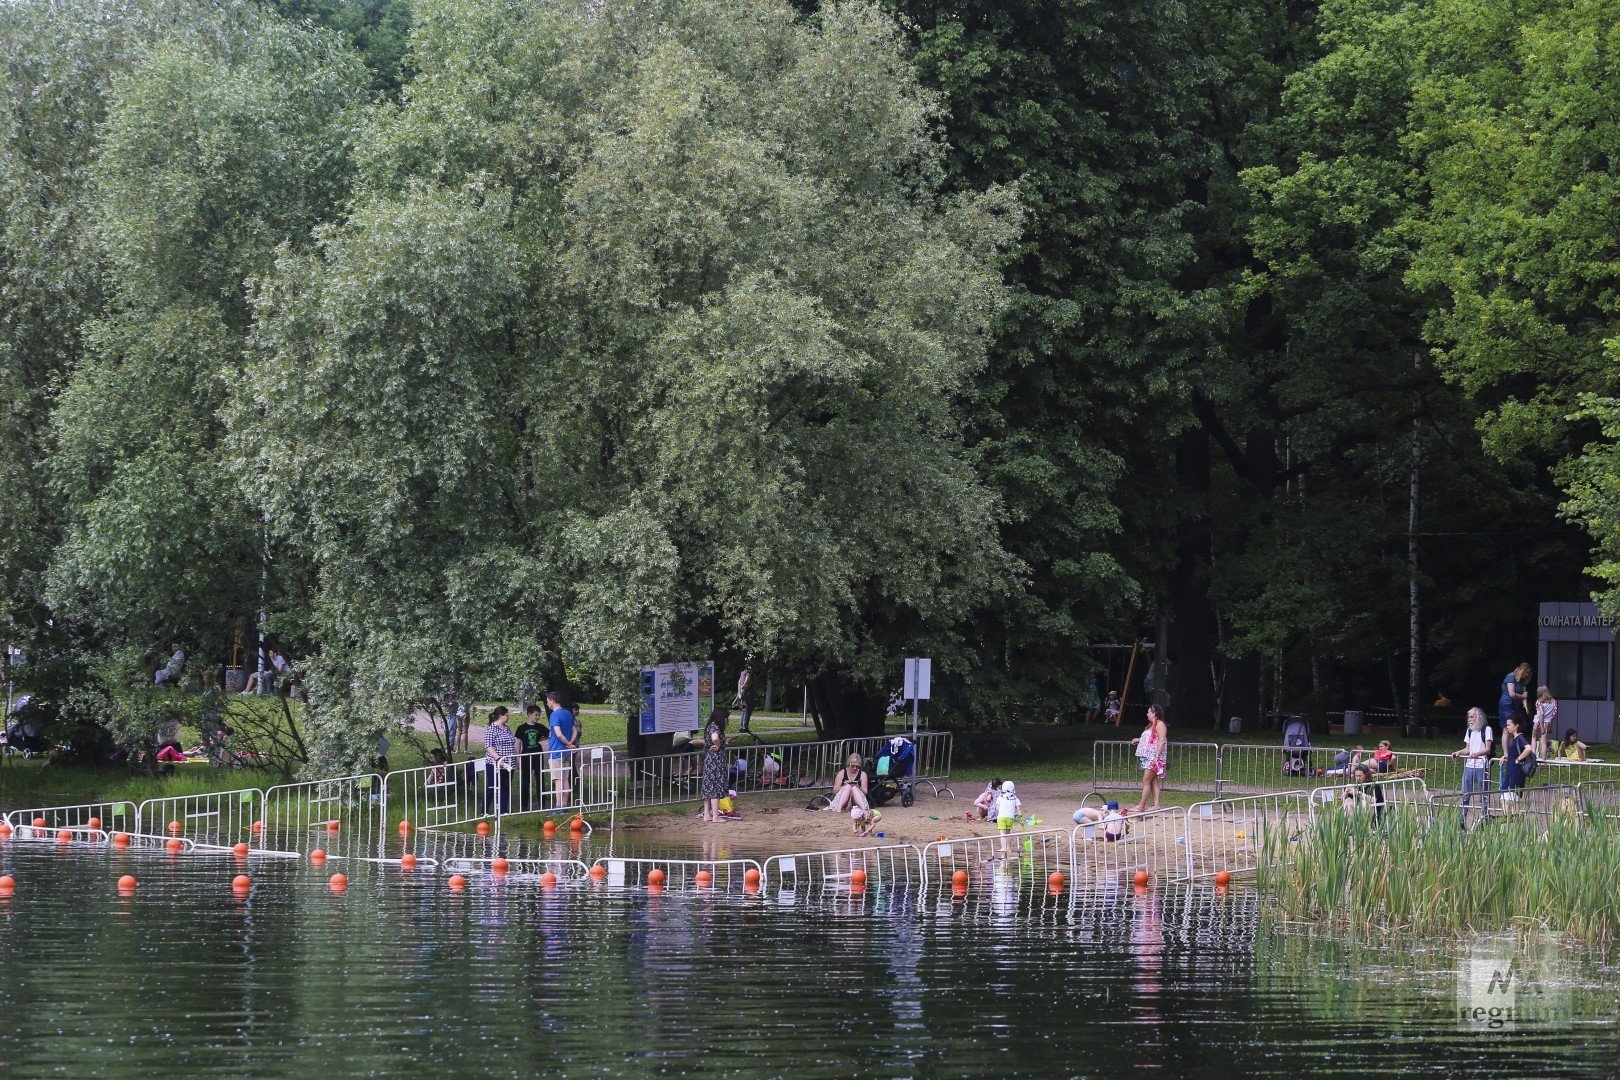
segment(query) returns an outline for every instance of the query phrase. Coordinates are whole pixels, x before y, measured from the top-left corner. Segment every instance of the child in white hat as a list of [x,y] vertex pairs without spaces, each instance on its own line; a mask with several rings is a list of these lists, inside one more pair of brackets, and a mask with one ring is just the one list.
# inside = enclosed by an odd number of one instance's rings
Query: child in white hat
[[1011,852],[1010,835],[1014,824],[1021,812],[1021,803],[1017,795],[1014,782],[1009,780],[1003,782],[997,795],[994,808],[994,816],[1001,835],[1001,851],[1004,857]]

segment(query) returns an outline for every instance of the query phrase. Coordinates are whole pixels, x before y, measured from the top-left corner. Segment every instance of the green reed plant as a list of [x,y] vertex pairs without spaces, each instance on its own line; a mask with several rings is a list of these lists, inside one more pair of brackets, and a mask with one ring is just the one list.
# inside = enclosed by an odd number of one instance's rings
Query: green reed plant
[[1291,837],[1276,829],[1263,834],[1259,885],[1285,917],[1323,923],[1343,930],[1457,935],[1511,929],[1553,932],[1596,942],[1612,941],[1620,929],[1614,902],[1620,883],[1620,820],[1571,812],[1551,815],[1501,814],[1465,830],[1455,810],[1431,816],[1426,806],[1390,805],[1379,822],[1369,813],[1323,812],[1304,833]]

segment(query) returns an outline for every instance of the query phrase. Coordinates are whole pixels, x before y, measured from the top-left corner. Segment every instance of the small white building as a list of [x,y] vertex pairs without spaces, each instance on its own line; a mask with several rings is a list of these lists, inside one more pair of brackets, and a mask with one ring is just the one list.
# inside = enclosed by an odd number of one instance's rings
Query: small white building
[[1568,728],[1575,727],[1581,740],[1588,743],[1607,743],[1613,740],[1616,713],[1615,662],[1616,633],[1614,620],[1600,614],[1596,605],[1588,602],[1555,602],[1539,604],[1537,664],[1532,687],[1546,684],[1560,705],[1556,734],[1560,739]]

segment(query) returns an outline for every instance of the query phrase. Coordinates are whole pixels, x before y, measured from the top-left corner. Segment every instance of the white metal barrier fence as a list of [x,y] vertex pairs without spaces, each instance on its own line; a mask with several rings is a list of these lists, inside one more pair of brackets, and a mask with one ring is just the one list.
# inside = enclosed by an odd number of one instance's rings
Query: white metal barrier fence
[[951,732],[941,731],[899,735],[871,736],[844,740],[838,758],[839,766],[852,754],[858,754],[868,763],[876,762],[882,755],[890,751],[894,740],[903,739],[912,743],[915,749],[915,758],[909,774],[901,779],[902,783],[927,784],[935,795],[955,795],[949,785],[952,766],[953,736]]
[[132,832],[136,830],[136,807],[132,802],[103,802],[18,809],[6,813],[3,819],[16,831],[15,835],[22,840],[30,838],[36,828],[45,830],[52,834],[63,829],[99,829],[110,833],[116,831]]
[[275,786],[264,792],[263,828],[252,846],[265,850],[302,854],[316,847],[323,849],[329,858],[339,859],[368,857],[378,853],[384,824],[383,777],[372,773]]
[[[732,746],[726,750],[728,787],[743,792],[821,790],[830,787],[834,775],[843,762],[841,740]],[[695,749],[676,753],[622,759],[618,804],[625,809],[693,802],[701,799],[701,775],[705,753]]]
[[442,868],[448,873],[503,876],[510,881],[535,881],[547,872],[555,876],[558,885],[573,885],[581,883],[588,877],[589,869],[581,860],[565,858],[518,858],[506,859],[498,856],[487,858],[456,857],[446,860]]
[[1398,809],[1409,810],[1420,808],[1426,813],[1429,806],[1429,793],[1422,776],[1409,776],[1383,780],[1375,776],[1366,782],[1351,780],[1315,789],[1309,793],[1311,816],[1334,812],[1353,813],[1369,813],[1380,821]]
[[262,827],[264,796],[259,789],[249,788],[229,791],[154,798],[142,802],[137,810],[138,832],[148,835],[172,835],[195,841],[196,850],[208,852],[231,852],[237,843],[246,842],[253,846]]
[[1503,790],[1493,784],[1482,790],[1468,793],[1455,792],[1429,793],[1430,820],[1432,824],[1445,825],[1448,817],[1465,826],[1477,825],[1487,820],[1511,821],[1545,828],[1554,817],[1562,815],[1575,819],[1581,812],[1580,792],[1575,785],[1547,785],[1518,789]]
[[780,855],[766,859],[763,865],[765,878],[784,893],[803,890],[806,894],[847,892],[852,888],[852,876],[858,870],[864,874],[865,888],[868,892],[895,890],[921,891],[927,877],[920,849],[910,844],[888,845]]
[[[1303,835],[1310,818],[1307,796],[1301,792],[1278,792],[1199,802],[1186,811],[1185,878],[1191,880],[1215,876],[1223,871],[1231,873],[1251,872],[1257,870],[1270,842],[1281,852]],[[1278,862],[1285,864],[1291,860],[1283,856]]]
[[929,887],[955,885],[957,872],[965,872],[969,888],[994,876],[993,871],[1012,869],[1017,880],[1031,883],[1044,890],[1052,873],[1072,874],[1074,865],[1073,839],[1070,830],[1062,828],[1015,830],[1001,835],[976,836],[934,841],[924,845],[922,859]]
[[[632,887],[657,885],[673,889],[711,888],[722,891],[733,891],[749,887],[757,887],[762,883],[763,869],[760,863],[751,859],[688,860],[677,859],[604,857],[595,861],[590,875],[611,887]],[[663,876],[655,881],[652,874],[657,871]],[[749,870],[755,874],[752,883],[748,881]],[[602,872],[598,874],[595,867],[602,867]]]
[[1582,811],[1590,817],[1609,819],[1620,818],[1620,780],[1607,780],[1593,781],[1587,780],[1576,785],[1579,805]]
[[1072,832],[1076,883],[1084,878],[1094,883],[1113,882],[1125,875],[1140,871],[1180,878],[1185,859],[1186,833],[1186,812],[1184,808],[1168,808],[1109,820],[1100,820],[1078,824]]
[[503,766],[488,757],[390,772],[384,782],[383,821],[407,821],[412,829],[443,829],[531,814],[608,814],[611,822],[616,804],[614,751],[606,746],[583,746],[572,750],[522,755]]
[[[1161,787],[1165,790],[1215,793],[1219,777],[1221,746],[1213,743],[1179,742],[1171,741],[1165,753],[1166,771]],[[1144,769],[1136,755],[1136,745],[1126,740],[1099,740],[1092,745],[1092,786],[1095,791],[1140,789]]]

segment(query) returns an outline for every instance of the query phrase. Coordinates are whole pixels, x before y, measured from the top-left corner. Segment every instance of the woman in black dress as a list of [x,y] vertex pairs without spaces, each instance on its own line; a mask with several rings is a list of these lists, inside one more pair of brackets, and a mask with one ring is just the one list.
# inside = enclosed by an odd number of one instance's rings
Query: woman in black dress
[[712,711],[704,733],[704,751],[700,787],[700,793],[703,800],[702,820],[706,822],[718,822],[723,820],[719,808],[719,800],[727,795],[729,776],[729,763],[726,752],[725,726],[729,713],[720,707]]

